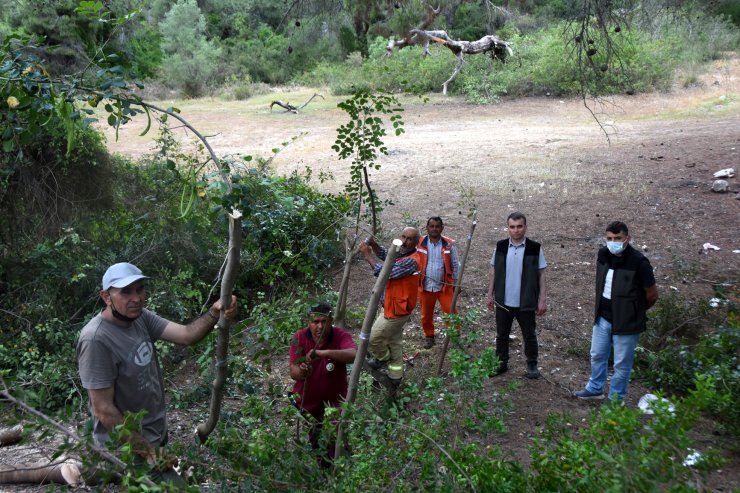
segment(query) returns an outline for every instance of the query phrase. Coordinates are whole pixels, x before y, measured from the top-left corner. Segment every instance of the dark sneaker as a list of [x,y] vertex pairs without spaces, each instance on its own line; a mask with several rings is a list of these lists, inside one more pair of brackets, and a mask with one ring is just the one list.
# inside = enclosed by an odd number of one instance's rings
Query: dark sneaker
[[388,363],[387,361],[382,361],[375,358],[370,358],[366,361],[369,367],[375,370],[379,370],[383,368],[387,367]]
[[394,378],[388,377],[388,379],[393,386],[396,387],[400,386],[402,379],[400,378]]
[[574,396],[580,399],[585,400],[600,400],[605,398],[604,393],[595,393],[591,392],[584,388],[573,393]]
[[528,365],[527,372],[525,376],[530,379],[535,379],[539,378],[540,374],[540,373],[537,367],[537,362],[531,363],[531,361]]
[[434,346],[435,342],[435,336],[427,336],[426,335],[425,340],[423,347],[425,349],[430,349]]
[[508,366],[505,362],[499,365],[499,367],[494,372],[491,376],[496,376],[501,375],[507,372],[508,370]]

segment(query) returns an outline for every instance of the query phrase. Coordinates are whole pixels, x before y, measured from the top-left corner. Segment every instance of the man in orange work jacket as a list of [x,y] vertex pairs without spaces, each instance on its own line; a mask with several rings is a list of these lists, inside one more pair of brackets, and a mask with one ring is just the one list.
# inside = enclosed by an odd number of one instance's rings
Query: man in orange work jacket
[[460,266],[458,252],[454,240],[442,235],[444,227],[441,217],[435,215],[427,220],[427,235],[422,237],[417,247],[420,259],[421,268],[419,289],[421,300],[421,322],[425,340],[424,349],[431,349],[435,342],[435,335],[434,312],[435,306],[438,300],[443,314],[449,314],[452,310],[452,303],[454,291],[454,286],[458,278]]
[[[377,370],[385,370],[392,384],[396,386],[400,385],[403,375],[403,359],[402,346],[403,326],[409,320],[417,302],[418,293],[420,262],[416,247],[419,240],[418,230],[413,227],[405,227],[400,237],[402,244],[392,270],[381,300],[384,309],[382,314],[375,321],[371,330],[369,342],[369,351],[372,357],[368,361],[368,365]],[[379,273],[387,254],[387,249],[378,245],[374,239],[370,238],[361,244],[359,249],[373,269],[376,277]]]

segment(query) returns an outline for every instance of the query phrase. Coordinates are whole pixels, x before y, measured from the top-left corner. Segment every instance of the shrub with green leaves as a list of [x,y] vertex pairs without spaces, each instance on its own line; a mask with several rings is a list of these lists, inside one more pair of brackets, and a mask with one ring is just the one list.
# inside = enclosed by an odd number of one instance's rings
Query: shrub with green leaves
[[207,39],[205,35],[205,20],[195,0],[180,0],[173,5],[159,26],[162,42],[161,46],[165,55],[162,64],[165,72],[162,77],[174,87],[181,90],[188,96],[200,96],[212,85],[217,78],[221,51],[212,41]]
[[617,405],[606,405],[594,411],[586,428],[575,428],[569,415],[550,416],[541,436],[536,440],[533,452],[531,491],[587,492],[596,491],[620,492],[627,491],[661,491],[670,486],[673,491],[700,491],[701,484],[695,481],[718,464],[718,459],[709,451],[705,451],[700,462],[692,467],[684,466],[684,459],[692,452],[690,432],[703,408],[712,395],[712,390],[700,382],[690,398],[675,403],[675,411],[671,413],[667,403],[656,404],[653,408],[654,414],[646,415],[639,409]]
[[[726,312],[722,308],[715,316],[710,316],[706,302],[691,302],[673,294],[661,298],[651,314],[650,325],[637,350],[635,373],[637,377],[665,392],[686,395],[694,389],[696,376],[701,376],[715,390],[714,398],[706,409],[736,437],[740,434],[740,411],[736,405],[735,398],[740,392],[740,361],[737,349],[740,345],[740,320],[737,307],[730,304]],[[726,313],[726,317],[717,316]]]

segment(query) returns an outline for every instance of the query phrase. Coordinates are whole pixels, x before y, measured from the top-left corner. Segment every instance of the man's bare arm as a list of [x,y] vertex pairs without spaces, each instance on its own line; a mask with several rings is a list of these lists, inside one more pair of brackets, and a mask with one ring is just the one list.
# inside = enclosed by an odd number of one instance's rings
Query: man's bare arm
[[[115,405],[114,400],[114,388],[111,387],[103,389],[88,389],[89,398],[93,414],[109,432],[125,421],[123,415]],[[139,432],[132,432],[122,440],[131,444],[134,452],[147,460],[147,462],[152,463],[156,460],[156,451],[153,445],[148,442]]]

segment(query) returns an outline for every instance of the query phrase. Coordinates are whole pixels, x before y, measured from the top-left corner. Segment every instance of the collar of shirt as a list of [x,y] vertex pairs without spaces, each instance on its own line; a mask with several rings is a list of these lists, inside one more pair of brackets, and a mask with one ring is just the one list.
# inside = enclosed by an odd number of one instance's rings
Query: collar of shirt
[[515,244],[511,238],[509,238],[509,246],[512,247],[516,248],[524,246],[526,242],[526,236],[519,244]]

